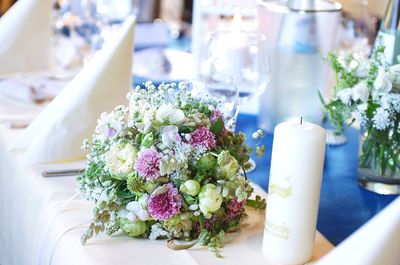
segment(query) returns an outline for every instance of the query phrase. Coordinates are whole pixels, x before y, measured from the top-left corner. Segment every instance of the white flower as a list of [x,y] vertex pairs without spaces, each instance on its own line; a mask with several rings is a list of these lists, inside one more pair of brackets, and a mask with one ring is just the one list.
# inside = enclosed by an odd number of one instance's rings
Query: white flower
[[122,209],[118,211],[118,216],[122,218],[126,218],[130,220],[132,222],[134,222],[138,220],[143,221],[145,221],[149,219],[149,215],[146,209],[147,205],[147,200],[149,196],[147,194],[143,194],[138,201],[134,201],[130,202],[127,204],[125,209]]
[[162,131],[162,143],[166,146],[170,148],[171,148],[177,143],[181,142],[181,137],[178,132],[178,128],[177,126],[169,125],[170,126],[165,126]]
[[383,109],[388,110],[391,108],[391,103],[392,99],[391,94],[383,94],[385,95],[381,95],[380,100],[380,105]]
[[398,113],[400,113],[400,94],[393,94],[392,97],[392,103],[394,110]]
[[219,209],[222,203],[223,198],[221,194],[222,193],[219,193],[216,185],[210,183],[203,186],[198,196],[199,198],[199,205],[200,211],[204,214],[205,218],[209,219],[211,216],[211,214]]
[[359,62],[358,61],[353,59],[353,60],[350,61],[349,65],[350,69],[357,69],[359,66]]
[[367,120],[366,113],[365,113],[368,107],[368,104],[366,103],[364,103],[357,106],[357,109],[354,114],[354,117],[359,124],[363,125],[365,124]]
[[134,146],[130,144],[122,145],[118,143],[114,143],[111,147],[107,154],[105,156],[105,161],[110,173],[116,176],[122,177],[132,171],[135,159],[136,159],[138,150]]
[[367,77],[369,73],[369,67],[366,65],[362,65],[358,67],[354,74],[356,75],[354,76],[361,77]]
[[366,102],[368,99],[369,94],[368,87],[366,82],[359,82],[359,83],[355,85],[352,89],[352,98],[354,101],[361,100],[362,102]]
[[115,113],[109,113],[103,112],[101,115],[100,119],[98,119],[98,124],[95,130],[96,132],[97,133],[105,137],[109,138],[113,138],[117,136],[122,129],[122,125],[120,121],[117,120],[114,114]]
[[182,122],[185,118],[185,116],[182,110],[175,108],[173,105],[169,104],[163,104],[157,109],[156,114],[156,119],[161,122],[168,122],[174,124],[176,124]]
[[378,71],[378,74],[374,82],[374,87],[377,91],[384,92],[390,92],[392,88],[392,84],[384,68],[380,67]]
[[341,90],[337,93],[337,97],[346,105],[349,105],[351,103],[352,89],[348,88]]
[[162,228],[160,223],[157,223],[151,226],[151,231],[148,239],[155,240],[160,237],[169,237],[169,233],[165,230]]
[[379,130],[383,130],[387,128],[389,126],[390,122],[389,116],[390,116],[389,112],[383,108],[381,107],[377,109],[373,118],[374,127]]
[[199,193],[200,189],[200,185],[198,181],[191,179],[192,180],[187,180],[182,184],[180,186],[180,191],[187,194],[192,196],[196,196]]
[[397,64],[390,67],[389,66],[388,72],[388,76],[392,83],[397,84],[395,85],[400,85],[400,64]]

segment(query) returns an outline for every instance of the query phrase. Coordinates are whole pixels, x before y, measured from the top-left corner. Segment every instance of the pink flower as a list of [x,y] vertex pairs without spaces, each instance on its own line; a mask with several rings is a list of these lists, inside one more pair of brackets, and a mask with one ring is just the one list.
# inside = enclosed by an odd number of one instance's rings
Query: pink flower
[[226,218],[229,220],[233,219],[240,215],[243,211],[244,207],[246,203],[246,200],[244,200],[240,202],[238,202],[236,197],[235,197],[227,203],[226,210],[227,208],[226,214]]
[[212,230],[214,225],[217,220],[217,217],[214,213],[211,218],[207,219],[205,219],[204,226],[206,229],[206,230],[210,231]]
[[162,154],[158,153],[154,148],[149,148],[151,149],[145,149],[141,151],[138,153],[138,157],[135,162],[135,169],[139,174],[140,175],[148,180],[155,179],[159,177],[160,175],[160,165],[162,157]]
[[189,142],[192,146],[202,146],[207,148],[208,149],[212,149],[216,147],[216,143],[215,136],[207,127],[201,127],[192,132],[191,134],[191,138]]
[[216,110],[212,112],[210,117],[209,117],[211,122],[215,122],[220,118],[224,119],[223,118],[223,116],[222,112],[218,111],[220,110]]
[[153,219],[158,220],[167,220],[180,212],[180,210],[182,203],[182,198],[177,189],[170,183],[168,183],[156,189],[150,196],[148,200],[148,211]]

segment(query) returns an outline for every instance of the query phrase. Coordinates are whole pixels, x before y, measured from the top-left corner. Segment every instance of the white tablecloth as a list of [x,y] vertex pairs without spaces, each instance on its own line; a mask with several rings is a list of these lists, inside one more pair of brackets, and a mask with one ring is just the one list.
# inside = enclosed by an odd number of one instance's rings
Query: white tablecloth
[[[80,243],[80,236],[85,231],[87,224],[79,225],[90,220],[92,212],[92,205],[77,196],[73,197],[77,189],[75,177],[62,177],[44,178],[40,174],[44,166],[26,167],[21,162],[21,153],[8,150],[21,131],[6,128],[5,124],[0,124],[0,265],[48,264],[59,265],[68,264],[81,265],[104,264],[229,264],[266,264],[261,252],[264,218],[264,214],[253,210],[243,229],[241,235],[222,249],[223,259],[216,258],[204,247],[195,247],[189,250],[174,251],[166,247],[166,241],[152,241],[145,239],[133,239],[121,234],[110,237],[104,236],[96,236],[83,247]],[[314,256],[315,260],[329,251],[333,246],[322,236],[317,232]],[[82,165],[82,161],[74,164],[50,165],[54,168],[75,168]],[[262,194],[266,195],[262,190],[258,190]]]

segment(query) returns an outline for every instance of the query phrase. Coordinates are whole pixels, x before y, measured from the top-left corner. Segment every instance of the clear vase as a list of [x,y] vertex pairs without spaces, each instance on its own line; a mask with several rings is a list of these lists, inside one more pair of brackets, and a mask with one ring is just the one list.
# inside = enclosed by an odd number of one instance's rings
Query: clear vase
[[366,189],[379,194],[389,195],[400,194],[400,134],[398,128],[390,128],[383,130],[378,130],[371,126],[370,127],[361,129],[360,132],[359,153],[358,170],[358,181],[360,185]]

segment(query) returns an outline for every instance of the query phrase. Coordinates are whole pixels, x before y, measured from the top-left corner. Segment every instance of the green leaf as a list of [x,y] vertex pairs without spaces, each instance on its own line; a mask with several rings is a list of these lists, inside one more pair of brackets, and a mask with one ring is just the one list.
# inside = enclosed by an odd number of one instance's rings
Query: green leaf
[[224,126],[224,122],[223,122],[222,118],[219,118],[218,120],[211,125],[210,130],[212,132],[217,136],[219,136],[222,132]]

